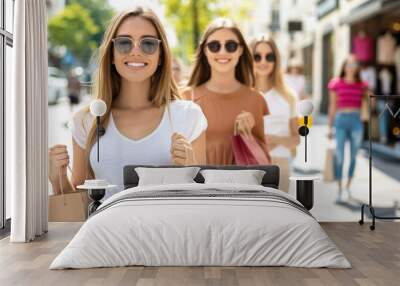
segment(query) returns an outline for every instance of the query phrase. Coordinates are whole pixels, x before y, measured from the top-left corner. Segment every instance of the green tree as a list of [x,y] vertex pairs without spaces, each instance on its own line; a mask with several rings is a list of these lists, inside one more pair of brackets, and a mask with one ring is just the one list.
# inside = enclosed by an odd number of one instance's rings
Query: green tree
[[98,31],[91,37],[97,44],[99,46],[102,40],[105,31],[111,19],[115,12],[109,4],[107,0],[71,0],[70,2],[71,4],[76,3],[83,7],[89,14],[94,23],[98,27]]
[[49,20],[48,27],[48,38],[52,46],[65,46],[82,64],[87,64],[91,54],[93,53],[97,46],[94,36],[98,33],[99,29],[90,16],[89,12],[80,5],[75,3],[66,6],[64,10]]
[[222,1],[216,0],[164,0],[160,1],[165,5],[166,11],[166,16],[175,29],[179,44],[174,51],[181,58],[187,61],[193,54],[199,42],[201,34],[204,30],[210,21],[217,17],[228,16],[228,9],[219,4]]
[[239,1],[232,5],[232,0],[162,0],[161,3],[164,4],[167,18],[174,28],[178,39],[179,45],[174,49],[174,53],[187,62],[193,55],[196,48],[199,43],[201,35],[204,31],[207,25],[213,20],[218,17],[228,17],[236,21],[240,24],[240,22],[248,20],[250,12],[253,6],[253,0]]

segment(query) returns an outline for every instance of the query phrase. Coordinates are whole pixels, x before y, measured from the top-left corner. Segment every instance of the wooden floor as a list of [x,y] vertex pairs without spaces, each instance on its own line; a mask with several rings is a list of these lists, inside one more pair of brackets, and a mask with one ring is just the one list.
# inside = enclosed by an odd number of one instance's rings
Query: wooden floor
[[135,285],[139,286],[165,285],[169,286],[190,285],[225,285],[230,286],[239,285],[254,286],[269,285],[347,285],[380,285],[385,286],[400,285],[400,223],[386,222],[377,223],[377,228],[374,232],[369,230],[369,224],[361,226],[356,223],[322,223],[323,227],[349,260],[354,268],[348,270],[334,269],[311,269],[280,267],[132,267],[77,270],[48,270],[49,264],[73,236],[80,227],[80,223],[50,223],[50,231],[46,236],[28,244],[10,244],[7,238],[0,241],[0,286],[35,285]]

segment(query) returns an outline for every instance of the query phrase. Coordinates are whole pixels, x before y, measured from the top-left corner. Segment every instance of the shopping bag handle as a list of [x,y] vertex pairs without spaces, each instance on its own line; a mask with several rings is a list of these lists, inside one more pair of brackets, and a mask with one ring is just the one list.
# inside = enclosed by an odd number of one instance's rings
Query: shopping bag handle
[[59,172],[59,182],[60,186],[61,194],[63,201],[64,207],[66,204],[66,200],[64,194],[63,185],[62,180],[61,169],[60,167],[58,174]]
[[[62,181],[61,168],[59,170],[59,181],[61,193],[61,195],[63,199],[64,207],[66,204],[66,199],[64,195],[64,193]],[[71,177],[73,177],[73,173],[71,168],[69,164],[68,163],[67,167],[71,174]],[[83,197],[81,195],[81,199],[84,204],[84,202]],[[75,188],[74,191],[75,192],[76,192]]]

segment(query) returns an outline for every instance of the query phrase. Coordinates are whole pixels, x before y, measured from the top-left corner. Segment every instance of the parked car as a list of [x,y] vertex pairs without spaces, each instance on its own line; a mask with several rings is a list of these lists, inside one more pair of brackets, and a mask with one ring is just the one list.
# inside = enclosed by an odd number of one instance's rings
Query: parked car
[[68,81],[65,74],[60,70],[57,68],[53,67],[49,67],[48,70],[48,104],[50,105],[57,104],[59,99],[65,96],[67,96],[67,91]]

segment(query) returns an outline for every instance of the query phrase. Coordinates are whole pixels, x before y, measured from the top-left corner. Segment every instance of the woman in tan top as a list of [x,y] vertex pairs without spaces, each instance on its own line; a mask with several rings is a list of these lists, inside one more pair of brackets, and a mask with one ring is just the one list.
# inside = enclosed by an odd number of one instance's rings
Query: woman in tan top
[[252,56],[241,32],[234,22],[228,19],[217,19],[208,26],[202,38],[196,53],[196,59],[190,79],[188,83],[189,87],[184,90],[182,94],[184,98],[194,100],[202,109],[208,121],[208,127],[206,131],[206,150],[207,164],[220,165],[231,165],[235,163],[232,147],[232,136],[237,133],[246,136],[253,136],[269,157],[265,141],[264,133],[263,116],[269,114],[268,106],[260,93],[253,89],[254,80]]

